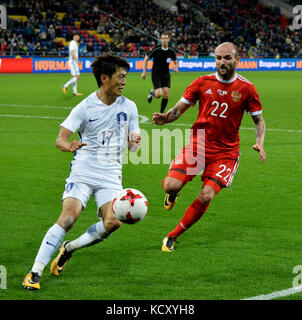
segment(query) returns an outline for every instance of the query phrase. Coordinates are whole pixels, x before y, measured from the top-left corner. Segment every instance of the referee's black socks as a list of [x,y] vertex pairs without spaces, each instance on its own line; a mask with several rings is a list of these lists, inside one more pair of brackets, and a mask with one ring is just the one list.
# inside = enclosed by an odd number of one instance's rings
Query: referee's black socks
[[168,99],[162,98],[161,103],[161,108],[160,113],[163,113],[167,105],[168,101]]

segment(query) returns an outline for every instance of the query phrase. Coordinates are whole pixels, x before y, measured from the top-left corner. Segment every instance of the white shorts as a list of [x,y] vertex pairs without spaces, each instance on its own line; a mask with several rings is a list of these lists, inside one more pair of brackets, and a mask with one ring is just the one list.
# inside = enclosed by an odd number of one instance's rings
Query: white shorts
[[78,199],[81,201],[84,208],[86,207],[86,204],[92,194],[94,196],[98,209],[104,204],[113,200],[118,193],[122,190],[122,186],[114,188],[105,188],[99,187],[84,183],[80,183],[76,182],[75,183],[69,182],[65,184],[65,190],[63,194],[62,200],[69,197]]
[[69,60],[69,62],[70,72],[72,76],[76,76],[80,75],[80,72],[78,64],[74,61]]

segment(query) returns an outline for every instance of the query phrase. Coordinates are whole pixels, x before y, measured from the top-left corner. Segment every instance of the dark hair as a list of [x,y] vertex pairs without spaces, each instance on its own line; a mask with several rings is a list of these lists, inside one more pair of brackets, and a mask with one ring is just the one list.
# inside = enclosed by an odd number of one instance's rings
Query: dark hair
[[99,56],[95,58],[91,65],[92,72],[94,75],[97,82],[99,88],[102,84],[101,79],[101,75],[104,74],[110,77],[116,72],[118,68],[123,68],[128,72],[130,68],[130,66],[128,62],[124,59],[117,56],[107,54],[109,55]]
[[161,36],[166,35],[170,38],[170,33],[167,31],[163,31],[161,34]]
[[73,32],[73,36],[77,35],[80,36],[80,33],[79,32],[75,32],[74,34]]

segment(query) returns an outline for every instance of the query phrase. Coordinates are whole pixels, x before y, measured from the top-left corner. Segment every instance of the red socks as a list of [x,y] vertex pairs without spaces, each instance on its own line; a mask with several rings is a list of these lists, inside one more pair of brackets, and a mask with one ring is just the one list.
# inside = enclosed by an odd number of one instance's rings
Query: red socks
[[179,223],[174,230],[169,233],[168,236],[170,236],[174,238],[175,239],[183,233],[188,229],[201,218],[206,211],[210,203],[205,203],[201,202],[197,197],[192,204],[187,208],[183,217]]

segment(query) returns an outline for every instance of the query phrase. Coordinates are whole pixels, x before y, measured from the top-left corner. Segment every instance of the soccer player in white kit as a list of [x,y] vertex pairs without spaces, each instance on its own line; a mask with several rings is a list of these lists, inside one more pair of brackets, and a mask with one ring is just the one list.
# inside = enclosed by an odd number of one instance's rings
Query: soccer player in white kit
[[[60,275],[73,252],[84,247],[93,245],[105,239],[121,225],[120,221],[116,219],[112,210],[112,200],[122,189],[122,156],[126,147],[135,152],[140,147],[141,139],[136,104],[122,95],[126,80],[126,76],[130,67],[126,60],[111,55],[97,57],[91,66],[98,85],[99,89],[91,94],[74,108],[66,119],[61,125],[59,134],[56,141],[56,147],[65,152],[76,152],[71,165],[71,172],[66,182],[61,214],[58,220],[47,232],[42,242],[31,270],[25,277],[23,284],[26,289],[39,290],[43,270],[61,244],[66,234],[71,228],[80,215],[91,195],[93,195],[97,204],[99,221],[93,225],[77,239],[64,242],[57,257],[53,261],[51,265],[51,273],[56,276]],[[73,133],[78,130],[79,140],[69,141]]]
[[65,95],[66,93],[67,95],[67,87],[72,84],[73,90],[73,95],[78,96],[82,96],[82,93],[78,93],[77,90],[77,83],[80,78],[79,62],[78,57],[78,43],[80,39],[80,34],[78,33],[74,33],[73,35],[73,39],[69,44],[69,62],[70,72],[72,76],[72,78],[67,82],[63,85],[62,89]]

